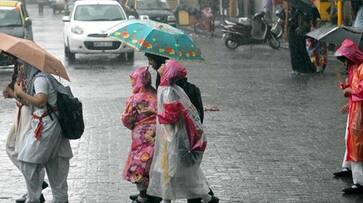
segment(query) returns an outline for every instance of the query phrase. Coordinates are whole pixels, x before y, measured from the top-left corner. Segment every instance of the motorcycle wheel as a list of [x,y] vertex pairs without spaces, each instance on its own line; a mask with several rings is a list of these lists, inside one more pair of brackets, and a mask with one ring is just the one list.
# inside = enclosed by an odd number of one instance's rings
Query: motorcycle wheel
[[237,48],[238,46],[238,42],[236,42],[236,41],[231,38],[233,37],[227,37],[225,40],[225,46],[228,48],[233,50]]
[[271,32],[275,34],[278,40],[279,39],[283,36],[283,34],[284,30],[281,24],[276,21],[276,23],[275,21],[272,25]]
[[274,33],[270,33],[270,37],[268,39],[268,44],[274,49],[279,49],[280,47],[280,42]]

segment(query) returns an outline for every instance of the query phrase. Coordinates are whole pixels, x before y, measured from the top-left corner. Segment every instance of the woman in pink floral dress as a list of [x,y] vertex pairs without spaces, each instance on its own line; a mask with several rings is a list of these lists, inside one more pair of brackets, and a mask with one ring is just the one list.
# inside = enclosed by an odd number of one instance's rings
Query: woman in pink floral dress
[[123,175],[126,180],[136,184],[137,188],[140,193],[138,197],[133,201],[134,203],[145,202],[147,201],[146,190],[149,183],[149,172],[154,150],[154,143],[156,119],[156,91],[151,85],[151,75],[146,67],[140,67],[130,74],[131,83],[132,83],[133,94],[128,98],[125,109],[122,115],[122,122],[124,126],[132,130],[132,140],[131,147],[125,167]]

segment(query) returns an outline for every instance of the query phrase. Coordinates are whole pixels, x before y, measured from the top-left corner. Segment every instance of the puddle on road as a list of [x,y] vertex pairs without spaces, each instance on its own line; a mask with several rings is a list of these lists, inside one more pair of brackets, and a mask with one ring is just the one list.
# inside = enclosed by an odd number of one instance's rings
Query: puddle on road
[[123,67],[128,67],[133,65],[133,62],[129,62],[125,60],[119,58],[119,56],[113,55],[84,55],[77,55],[76,57],[76,61],[71,64],[68,63],[68,67],[71,68],[79,70],[86,69],[98,70],[109,69],[115,69]]
[[71,65],[72,68],[75,69],[79,70],[84,69],[91,69],[96,70],[107,69],[107,67],[106,66],[94,65],[95,66],[91,65],[84,64],[80,65]]

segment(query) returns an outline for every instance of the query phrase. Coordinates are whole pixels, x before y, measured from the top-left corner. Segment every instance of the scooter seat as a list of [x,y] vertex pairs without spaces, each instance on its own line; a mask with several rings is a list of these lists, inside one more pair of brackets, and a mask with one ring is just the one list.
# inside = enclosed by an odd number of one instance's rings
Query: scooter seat
[[236,25],[236,23],[228,20],[224,20],[224,23],[227,25]]
[[244,25],[247,26],[251,26],[251,20],[249,18],[245,17],[240,17],[242,18],[238,18],[238,24]]

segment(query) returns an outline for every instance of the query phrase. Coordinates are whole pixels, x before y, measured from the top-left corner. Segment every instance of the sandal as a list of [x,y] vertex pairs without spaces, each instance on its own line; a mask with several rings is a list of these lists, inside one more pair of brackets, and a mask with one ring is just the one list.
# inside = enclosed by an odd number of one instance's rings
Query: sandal
[[218,198],[214,196],[212,196],[212,199],[207,203],[219,203],[219,198]]
[[130,200],[136,200],[139,195],[140,194],[134,194],[129,196]]
[[146,201],[143,202],[139,201],[138,197],[140,196],[138,195],[135,197],[134,195],[130,195],[130,200],[132,196],[132,198],[135,198],[130,202],[133,203],[149,203],[149,201],[148,197],[142,198]]

